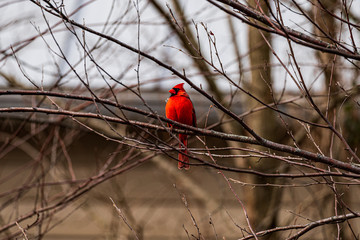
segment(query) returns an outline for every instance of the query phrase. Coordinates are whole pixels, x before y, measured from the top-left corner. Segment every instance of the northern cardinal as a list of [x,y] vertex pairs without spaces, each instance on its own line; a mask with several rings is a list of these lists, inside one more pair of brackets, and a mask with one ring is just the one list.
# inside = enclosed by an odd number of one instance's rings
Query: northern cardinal
[[[180,123],[185,124],[196,127],[196,116],[194,108],[192,102],[189,97],[189,96],[183,87],[184,83],[181,83],[173,87],[173,88],[169,91],[171,95],[167,102],[165,109],[166,117],[172,120],[176,121]],[[179,160],[178,165],[178,169],[183,169],[187,170],[191,167],[185,163],[189,163],[188,157],[180,153],[179,152],[178,158]],[[182,143],[179,143],[180,148],[183,148],[182,144],[185,146],[185,149],[180,152],[187,153],[187,134],[179,134],[179,138]]]

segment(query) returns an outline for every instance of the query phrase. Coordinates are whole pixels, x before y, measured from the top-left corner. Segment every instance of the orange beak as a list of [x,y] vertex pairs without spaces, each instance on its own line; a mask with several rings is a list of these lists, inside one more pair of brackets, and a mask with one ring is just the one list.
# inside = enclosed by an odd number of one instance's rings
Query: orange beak
[[170,88],[169,93],[174,94],[176,94],[176,91],[173,89],[171,89]]

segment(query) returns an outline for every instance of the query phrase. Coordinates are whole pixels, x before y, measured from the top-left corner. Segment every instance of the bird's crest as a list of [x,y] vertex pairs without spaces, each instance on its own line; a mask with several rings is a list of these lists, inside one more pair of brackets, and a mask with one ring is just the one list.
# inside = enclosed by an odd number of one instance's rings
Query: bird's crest
[[185,90],[184,89],[183,87],[184,83],[179,83],[181,84],[178,84],[172,88],[177,88],[181,90]]

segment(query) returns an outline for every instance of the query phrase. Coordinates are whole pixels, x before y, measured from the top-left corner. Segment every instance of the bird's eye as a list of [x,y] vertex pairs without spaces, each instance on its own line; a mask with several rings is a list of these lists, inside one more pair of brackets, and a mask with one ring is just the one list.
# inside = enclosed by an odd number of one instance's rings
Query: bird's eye
[[177,94],[180,89],[178,88],[177,88],[172,88],[174,89]]

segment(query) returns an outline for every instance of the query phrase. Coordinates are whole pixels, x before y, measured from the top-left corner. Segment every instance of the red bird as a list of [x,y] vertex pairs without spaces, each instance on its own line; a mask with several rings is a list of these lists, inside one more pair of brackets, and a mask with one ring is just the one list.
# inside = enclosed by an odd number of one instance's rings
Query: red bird
[[[185,124],[196,127],[196,116],[194,108],[192,102],[189,97],[189,96],[183,87],[184,83],[181,83],[173,87],[173,88],[169,91],[171,95],[167,102],[165,109],[166,117],[172,120],[176,121],[180,123]],[[179,159],[178,166],[179,169],[185,169],[187,170],[191,167],[185,163],[189,163],[188,157],[180,153],[179,152],[178,159]],[[185,149],[180,152],[187,153],[187,134],[179,134],[179,138],[182,143],[178,144],[182,149],[184,144]]]

